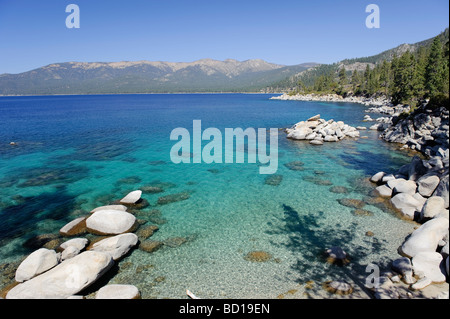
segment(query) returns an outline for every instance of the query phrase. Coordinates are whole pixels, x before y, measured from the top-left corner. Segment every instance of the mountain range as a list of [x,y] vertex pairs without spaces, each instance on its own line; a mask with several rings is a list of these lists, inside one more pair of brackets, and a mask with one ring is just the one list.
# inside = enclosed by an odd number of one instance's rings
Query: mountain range
[[291,66],[274,64],[258,59],[239,61],[231,59],[220,61],[209,59],[204,59],[192,62],[153,62],[149,61],[121,62],[74,62],[56,63],[18,74],[0,74],[0,94],[7,95],[60,94],[96,94],[119,93],[162,93],[185,92],[248,92],[258,90],[280,80],[317,65],[317,63],[307,63]]
[[[373,67],[384,60],[390,60],[395,55],[400,55],[407,51],[416,51],[420,46],[430,46],[435,37],[413,44],[403,44],[391,49],[369,57],[346,59],[332,64],[306,63],[289,66],[270,63],[260,59],[254,59],[243,61],[239,61],[232,59],[221,61],[210,59],[204,59],[192,62],[161,62],[143,61],[101,62],[72,62],[56,63],[18,74],[0,74],[0,95],[34,95],[57,94],[104,94],[127,93],[166,93],[211,92],[279,92],[288,90],[296,86],[299,80],[309,86],[321,74],[329,72],[336,72],[343,66],[348,73],[356,69],[363,72],[367,65]],[[444,43],[448,41],[449,35],[449,28],[438,35]]]

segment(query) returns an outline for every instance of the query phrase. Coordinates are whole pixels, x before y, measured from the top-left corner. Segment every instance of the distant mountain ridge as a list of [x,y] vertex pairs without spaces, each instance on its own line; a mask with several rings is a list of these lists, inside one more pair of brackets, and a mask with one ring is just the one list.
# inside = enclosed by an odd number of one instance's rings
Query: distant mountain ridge
[[368,64],[371,69],[377,64],[383,62],[384,60],[391,61],[394,56],[400,56],[407,51],[414,53],[421,47],[430,47],[433,41],[437,36],[444,44],[449,40],[449,28],[446,28],[445,30],[436,36],[413,44],[402,44],[393,48],[372,56],[366,57],[344,59],[338,62],[331,64],[321,64],[316,67],[305,70],[277,82],[275,81],[266,91],[288,91],[296,87],[299,81],[308,86],[313,85],[315,80],[320,76],[329,73],[333,73],[337,75],[338,70],[343,67],[347,72],[351,72],[356,69],[358,71],[364,71]]
[[204,59],[192,62],[131,61],[113,62],[73,62],[55,63],[20,74],[0,74],[0,94],[7,95],[60,94],[96,94],[119,93],[163,93],[186,92],[237,92],[256,91],[272,83],[317,65],[317,63],[307,63],[291,66],[287,66],[270,63],[260,59],[241,61],[230,59],[222,61],[210,59]]

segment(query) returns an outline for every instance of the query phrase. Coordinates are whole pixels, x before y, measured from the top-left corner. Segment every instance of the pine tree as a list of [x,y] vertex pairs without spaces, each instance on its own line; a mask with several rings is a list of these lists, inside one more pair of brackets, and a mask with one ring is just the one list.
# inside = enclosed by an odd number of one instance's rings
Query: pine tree
[[423,98],[425,96],[426,86],[426,80],[425,78],[428,55],[427,49],[424,47],[420,47],[417,52],[417,58],[415,72],[415,79],[416,83],[415,91],[414,95],[419,99]]
[[348,84],[347,79],[345,67],[343,66],[339,71],[339,85],[342,87],[340,88],[346,87],[344,86]]
[[403,103],[411,103],[414,95],[416,86],[415,79],[415,64],[416,64],[414,56],[407,50],[397,61],[393,62],[393,72],[394,76],[393,81],[393,92],[392,99],[394,104]]
[[447,63],[444,59],[444,53],[440,39],[436,37],[433,42],[431,46],[426,67],[425,74],[426,88],[428,92],[428,97],[433,97],[441,93],[448,92],[448,87],[444,88],[446,81],[446,72],[448,75]]
[[391,65],[387,60],[383,60],[382,64],[380,68],[380,85],[382,89],[383,87],[383,91],[386,96],[390,96],[390,91],[392,82],[392,78]]

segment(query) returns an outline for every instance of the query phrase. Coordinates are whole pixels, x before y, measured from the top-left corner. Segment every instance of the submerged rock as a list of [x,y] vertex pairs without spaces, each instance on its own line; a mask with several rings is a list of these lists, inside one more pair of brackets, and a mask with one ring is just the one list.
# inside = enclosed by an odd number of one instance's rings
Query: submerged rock
[[274,174],[267,177],[266,176],[265,183],[266,185],[277,186],[280,184],[283,178],[283,176],[281,175]]
[[138,176],[130,176],[132,177],[123,178],[117,181],[116,184],[137,184],[141,182],[141,178]]
[[284,166],[285,166],[289,169],[295,171],[302,171],[306,168],[302,167],[304,166],[304,163],[300,161],[292,161],[294,162],[285,163]]
[[245,260],[253,262],[265,262],[269,261],[272,257],[273,256],[269,253],[264,251],[252,251],[248,253],[247,253],[245,257],[244,258]]
[[341,186],[334,186],[330,188],[330,192],[341,194],[349,193],[349,189],[347,187]]
[[364,207],[367,204],[363,201],[358,199],[344,198],[336,200],[340,203],[338,204],[340,204],[347,207],[356,208],[360,209]]
[[136,233],[136,234],[140,240],[144,240],[150,237],[158,230],[159,230],[159,227],[155,225],[150,225],[146,226],[140,227]]
[[182,237],[172,237],[165,240],[163,241],[164,245],[169,247],[174,248],[178,247],[187,242],[188,242],[188,238]]
[[83,234],[87,231],[86,226],[86,217],[79,217],[72,221],[67,224],[60,229],[59,232],[62,236],[74,236],[78,235]]
[[328,292],[341,295],[347,295],[352,293],[353,291],[353,287],[349,284],[345,282],[341,281],[332,281],[324,284],[324,287]]
[[161,248],[164,244],[163,242],[154,240],[145,240],[139,244],[139,249],[149,253],[154,252]]
[[157,193],[164,192],[164,189],[160,188],[162,187],[152,186],[142,186],[141,189],[143,193],[148,193],[152,194]]
[[354,209],[352,213],[357,216],[373,216],[374,214],[374,213],[365,209]]
[[324,251],[327,257],[327,262],[332,263],[330,264],[344,265],[349,263],[350,262],[349,258],[347,254],[342,248],[337,246],[334,246]]
[[303,180],[313,183],[317,185],[329,186],[334,184],[329,180],[323,179],[317,176],[303,176]]
[[182,193],[178,193],[164,196],[163,197],[159,197],[157,202],[159,205],[163,205],[175,202],[186,200],[190,198],[190,194],[187,192],[180,192]]

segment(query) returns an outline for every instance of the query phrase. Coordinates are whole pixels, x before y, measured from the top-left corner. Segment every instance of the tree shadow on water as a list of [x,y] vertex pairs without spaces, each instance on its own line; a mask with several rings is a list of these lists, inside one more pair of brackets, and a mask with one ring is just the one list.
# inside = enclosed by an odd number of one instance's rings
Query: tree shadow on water
[[[286,275],[288,280],[292,280],[292,275],[297,283],[304,284],[310,281],[321,284],[330,279],[348,282],[354,286],[358,286],[368,295],[369,291],[364,286],[366,277],[371,273],[366,271],[367,263],[363,260],[373,254],[379,254],[383,252],[383,241],[373,237],[365,237],[361,240],[358,235],[358,223],[352,222],[347,224],[337,223],[331,225],[326,223],[326,216],[324,212],[301,214],[289,205],[282,204],[283,214],[276,223],[269,222],[270,229],[266,233],[276,236],[280,235],[287,239],[281,242],[272,241],[272,245],[285,247],[292,252],[294,256],[298,255],[297,260],[291,265],[292,273]],[[328,263],[325,250],[334,246],[341,247],[349,256],[350,263],[343,265]],[[313,289],[322,289],[320,285],[315,285]],[[379,263],[377,259],[377,264],[382,268]],[[386,263],[389,261],[381,261]]]

